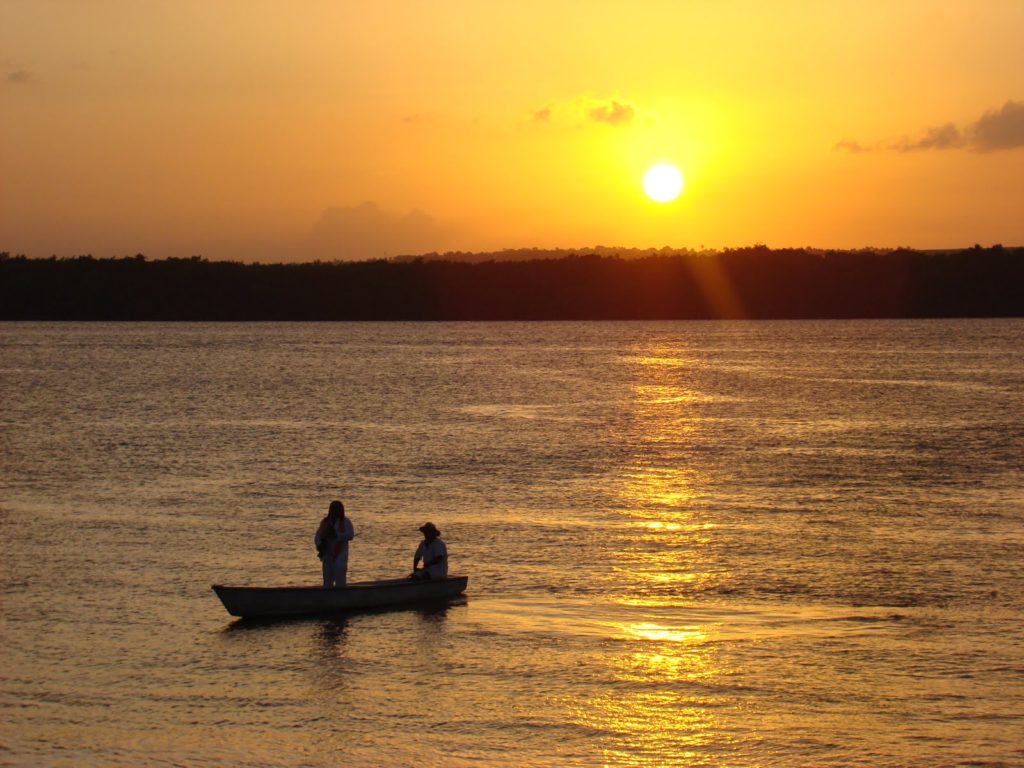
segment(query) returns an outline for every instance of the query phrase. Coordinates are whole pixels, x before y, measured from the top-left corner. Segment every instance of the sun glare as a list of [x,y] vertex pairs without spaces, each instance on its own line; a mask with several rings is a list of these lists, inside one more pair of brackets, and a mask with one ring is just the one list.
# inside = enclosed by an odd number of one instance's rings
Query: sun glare
[[657,202],[669,202],[677,198],[683,189],[683,177],[678,168],[670,164],[662,163],[655,165],[648,169],[643,179],[643,187],[649,198]]

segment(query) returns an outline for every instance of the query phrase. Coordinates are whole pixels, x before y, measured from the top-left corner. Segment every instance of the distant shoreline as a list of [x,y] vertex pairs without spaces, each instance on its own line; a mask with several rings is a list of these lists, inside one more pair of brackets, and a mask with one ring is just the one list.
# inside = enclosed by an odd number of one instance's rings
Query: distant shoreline
[[37,259],[0,254],[0,320],[148,321],[463,320],[841,319],[858,318],[1024,317],[1024,248],[999,246],[940,251],[775,249],[755,246],[717,251],[623,251],[626,257],[603,252],[544,257],[545,251],[519,251],[520,257],[500,261],[478,254],[448,254],[374,261],[273,264],[210,261],[200,258],[149,260],[140,255],[126,258],[80,257]]

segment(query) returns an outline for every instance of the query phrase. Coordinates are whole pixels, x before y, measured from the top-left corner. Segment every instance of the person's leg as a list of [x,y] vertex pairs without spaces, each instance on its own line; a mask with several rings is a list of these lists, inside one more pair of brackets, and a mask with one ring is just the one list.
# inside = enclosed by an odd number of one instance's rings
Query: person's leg
[[323,584],[324,588],[329,588],[332,586],[334,579],[334,566],[333,562],[330,558],[325,556],[322,561]]
[[335,561],[334,568],[334,577],[336,586],[342,588],[346,586],[347,578],[348,552],[342,552]]

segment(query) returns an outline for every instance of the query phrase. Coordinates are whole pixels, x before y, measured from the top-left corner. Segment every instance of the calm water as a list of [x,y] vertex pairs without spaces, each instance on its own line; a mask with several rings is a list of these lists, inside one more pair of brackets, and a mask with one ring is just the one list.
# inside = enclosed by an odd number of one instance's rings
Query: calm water
[[[800,323],[68,325],[0,324],[0,763],[30,766],[849,766],[1024,766],[1024,321]],[[354,581],[406,574],[422,522],[430,519],[445,532],[454,571],[471,575],[468,597],[447,607],[259,624],[232,621],[209,589],[211,583],[316,583],[319,571],[310,536],[333,497],[343,497],[356,528],[349,575]]]

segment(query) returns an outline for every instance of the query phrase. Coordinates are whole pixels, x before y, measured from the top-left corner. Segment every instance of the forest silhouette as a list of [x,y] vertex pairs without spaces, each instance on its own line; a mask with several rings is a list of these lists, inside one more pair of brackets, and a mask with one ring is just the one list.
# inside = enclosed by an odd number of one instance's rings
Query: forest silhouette
[[760,245],[713,252],[674,251],[602,252],[566,255],[561,252],[516,251],[507,260],[462,253],[382,260],[263,264],[208,260],[199,257],[150,260],[141,254],[123,258],[76,257],[35,259],[0,252],[0,320],[178,321],[481,320],[583,320],[1024,317],[1024,248],[980,247],[949,251],[773,249]]

